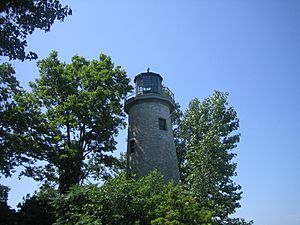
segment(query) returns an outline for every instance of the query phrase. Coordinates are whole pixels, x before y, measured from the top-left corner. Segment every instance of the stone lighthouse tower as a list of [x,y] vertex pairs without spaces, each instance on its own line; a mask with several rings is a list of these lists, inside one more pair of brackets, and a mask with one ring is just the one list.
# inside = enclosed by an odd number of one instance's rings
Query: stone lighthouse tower
[[128,115],[129,126],[128,131],[128,136],[127,155],[128,163],[127,168],[129,173],[134,173],[138,178],[148,174],[152,171],[156,169],[164,176],[164,180],[178,182],[179,180],[179,172],[171,122],[170,114],[174,109],[174,94],[167,88],[162,86],[162,81],[163,79],[159,74],[151,72],[147,71],[147,72],[138,74],[134,79],[135,87],[135,92],[133,96],[125,101],[125,111]]

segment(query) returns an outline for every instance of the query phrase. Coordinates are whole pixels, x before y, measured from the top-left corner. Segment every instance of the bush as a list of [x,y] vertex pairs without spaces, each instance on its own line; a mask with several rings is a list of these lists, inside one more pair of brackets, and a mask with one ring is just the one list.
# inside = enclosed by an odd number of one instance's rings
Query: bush
[[82,186],[75,186],[66,194],[61,196],[55,200],[53,204],[55,209],[57,220],[55,225],[70,224],[116,224],[120,225],[137,224],[153,224],[157,225],[162,224],[210,224],[211,212],[201,209],[198,204],[181,186],[170,183],[165,185],[162,178],[156,171],[148,176],[144,177],[139,180],[129,179],[122,175],[108,181],[103,186],[99,187],[94,185]]

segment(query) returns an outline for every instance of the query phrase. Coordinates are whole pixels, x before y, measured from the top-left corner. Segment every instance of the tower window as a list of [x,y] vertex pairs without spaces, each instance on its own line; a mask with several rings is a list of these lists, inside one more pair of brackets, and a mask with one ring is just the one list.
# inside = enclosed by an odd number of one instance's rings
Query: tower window
[[131,154],[135,152],[135,141],[133,138],[131,141],[130,139],[129,146],[129,153]]
[[159,119],[159,129],[162,130],[167,130],[166,119],[160,118]]

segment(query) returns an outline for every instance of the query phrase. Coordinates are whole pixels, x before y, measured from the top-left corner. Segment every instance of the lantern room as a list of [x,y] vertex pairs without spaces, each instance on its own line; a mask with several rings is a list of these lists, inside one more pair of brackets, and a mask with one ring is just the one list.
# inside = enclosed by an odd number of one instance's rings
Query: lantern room
[[148,71],[144,73],[141,73],[135,77],[134,82],[136,84],[135,89],[136,95],[146,94],[151,93],[162,94],[162,82],[163,78],[158,74],[151,72],[150,73],[148,68]]

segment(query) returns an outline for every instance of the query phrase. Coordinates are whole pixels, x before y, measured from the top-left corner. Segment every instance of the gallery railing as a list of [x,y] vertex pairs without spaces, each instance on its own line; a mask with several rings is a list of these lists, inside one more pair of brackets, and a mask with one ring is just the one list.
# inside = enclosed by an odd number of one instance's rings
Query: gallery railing
[[165,97],[172,101],[174,104],[175,102],[174,95],[172,91],[167,87],[162,86],[162,91],[161,93],[151,92],[152,91],[148,89],[142,90],[144,89],[140,88],[137,90],[131,93],[126,96],[125,101],[129,100],[131,98],[140,96],[145,95],[156,95]]

